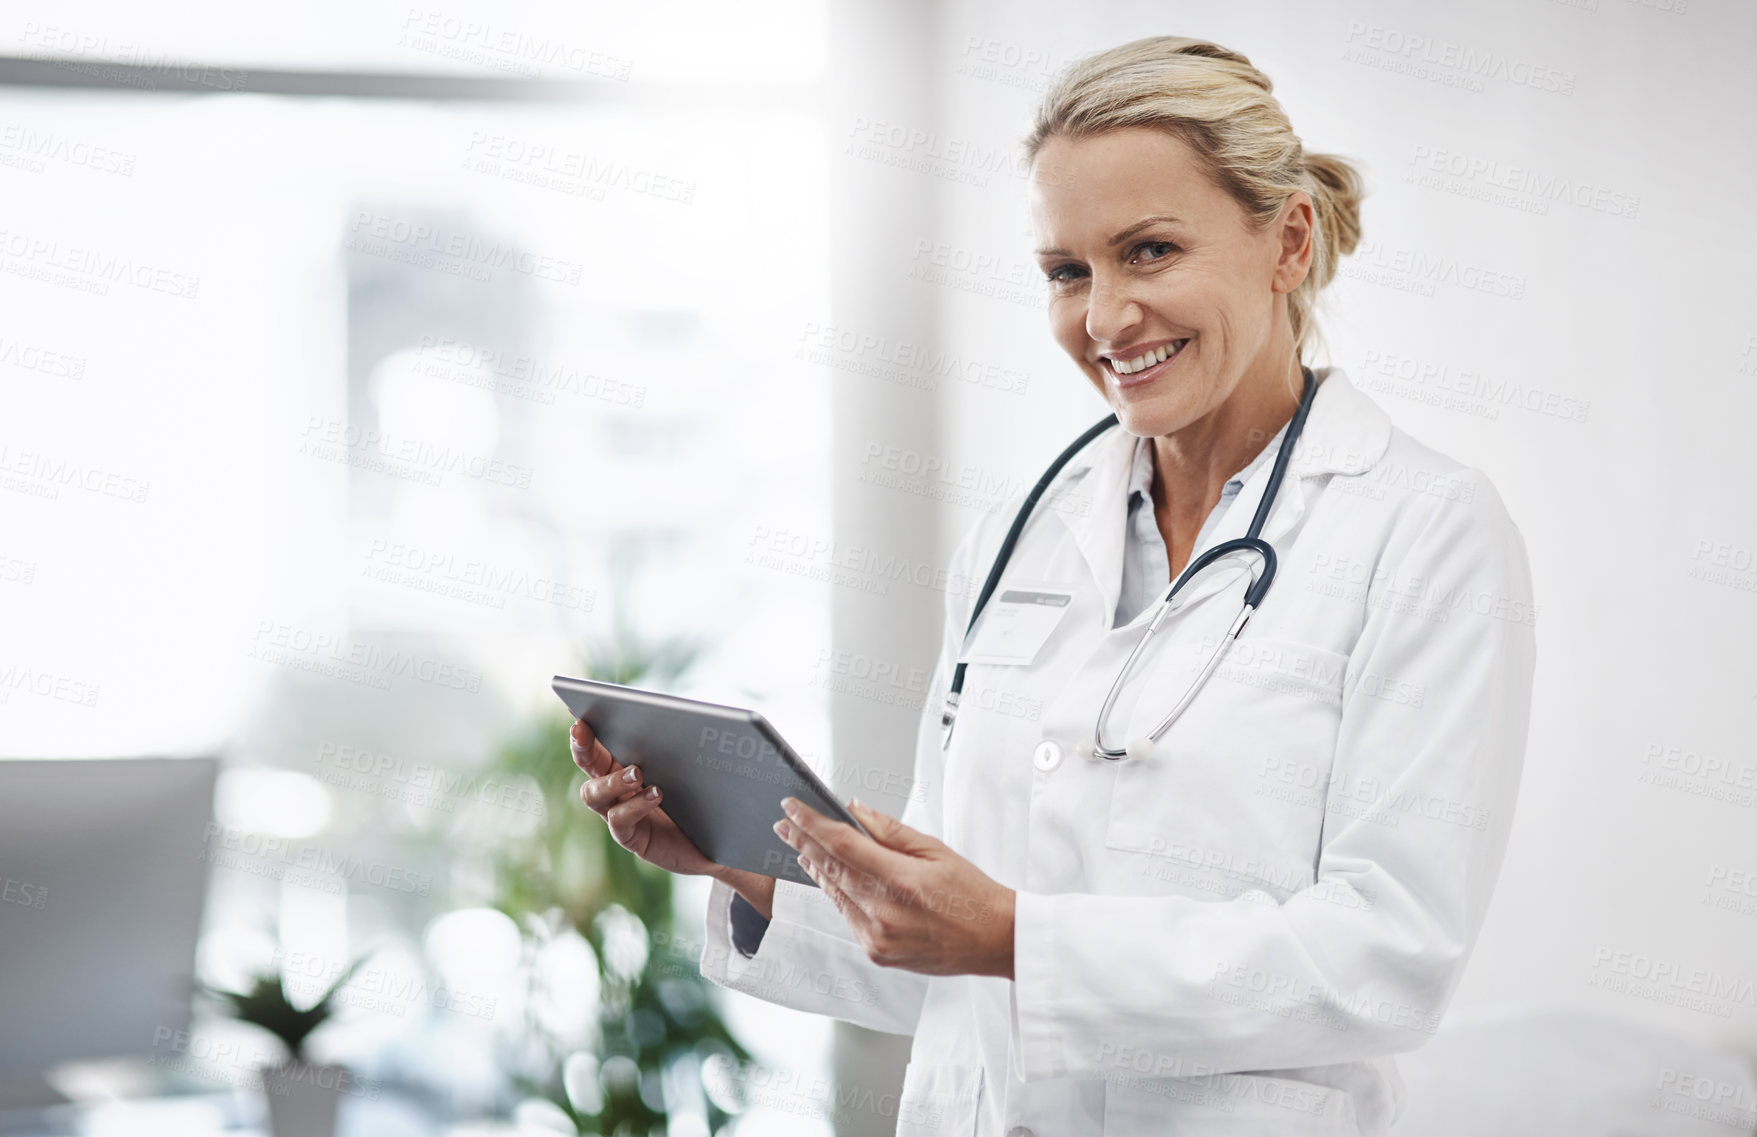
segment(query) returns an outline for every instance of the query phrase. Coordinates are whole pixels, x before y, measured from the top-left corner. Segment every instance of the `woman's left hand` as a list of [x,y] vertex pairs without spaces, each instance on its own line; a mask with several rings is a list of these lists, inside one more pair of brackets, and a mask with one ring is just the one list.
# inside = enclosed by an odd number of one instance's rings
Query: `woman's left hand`
[[855,801],[849,805],[872,839],[788,796],[782,803],[789,819],[775,823],[776,832],[798,852],[801,864],[845,918],[873,963],[931,975],[975,974],[1013,978],[1014,891],[999,884],[942,842]]

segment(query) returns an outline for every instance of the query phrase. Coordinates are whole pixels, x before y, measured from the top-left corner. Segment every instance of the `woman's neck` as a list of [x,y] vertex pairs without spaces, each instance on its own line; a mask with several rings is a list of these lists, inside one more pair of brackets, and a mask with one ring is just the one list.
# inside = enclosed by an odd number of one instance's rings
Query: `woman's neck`
[[1291,419],[1299,405],[1304,378],[1295,359],[1291,376],[1275,374],[1241,382],[1227,399],[1207,415],[1176,432],[1153,438],[1154,472],[1152,491],[1156,522],[1166,543],[1174,579],[1194,553],[1194,543],[1206,518],[1220,500],[1227,481],[1244,469]]

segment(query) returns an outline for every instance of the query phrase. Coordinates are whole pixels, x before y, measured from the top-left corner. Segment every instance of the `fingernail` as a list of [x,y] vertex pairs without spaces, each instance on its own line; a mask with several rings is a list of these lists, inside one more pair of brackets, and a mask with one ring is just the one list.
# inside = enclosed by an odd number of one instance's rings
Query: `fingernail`
[[802,868],[809,874],[813,872],[813,867],[811,861],[805,855],[801,854],[797,859]]
[[773,824],[774,831],[783,841],[791,841],[791,826],[789,822],[785,820],[779,820]]
[[656,800],[659,795],[659,788],[656,786],[651,786],[647,788],[644,796],[649,800]]
[[861,809],[863,810],[867,808],[861,800],[861,799],[856,796],[850,799],[850,807]]
[[784,811],[789,818],[796,817],[798,810],[798,802],[793,797],[787,797],[782,800],[782,807]]
[[636,784],[639,778],[639,772],[637,767],[629,767],[624,773],[623,778],[624,782],[631,785]]

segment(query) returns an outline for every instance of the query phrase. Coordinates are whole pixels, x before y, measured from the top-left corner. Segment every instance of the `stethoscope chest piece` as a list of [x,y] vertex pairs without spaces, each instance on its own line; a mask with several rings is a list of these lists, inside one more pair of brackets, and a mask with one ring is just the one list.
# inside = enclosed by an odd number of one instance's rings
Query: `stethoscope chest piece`
[[1101,755],[1096,741],[1090,738],[1082,740],[1076,747],[1076,753],[1083,759],[1090,762],[1095,762],[1102,758],[1108,761],[1115,761],[1125,757],[1141,762],[1152,757],[1155,751],[1155,743],[1151,738],[1142,737],[1131,740],[1122,752],[1106,751]]

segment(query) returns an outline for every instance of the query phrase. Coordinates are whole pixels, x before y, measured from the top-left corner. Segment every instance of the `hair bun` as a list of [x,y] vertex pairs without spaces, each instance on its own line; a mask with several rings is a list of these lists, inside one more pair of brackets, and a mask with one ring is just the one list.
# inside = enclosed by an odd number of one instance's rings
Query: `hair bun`
[[1329,237],[1336,256],[1353,254],[1362,236],[1361,205],[1364,189],[1359,173],[1351,163],[1339,156],[1321,153],[1307,153],[1303,163],[1320,190],[1314,203],[1320,213],[1320,223]]

